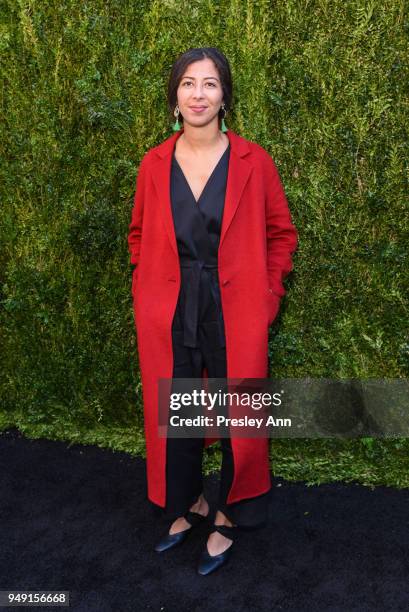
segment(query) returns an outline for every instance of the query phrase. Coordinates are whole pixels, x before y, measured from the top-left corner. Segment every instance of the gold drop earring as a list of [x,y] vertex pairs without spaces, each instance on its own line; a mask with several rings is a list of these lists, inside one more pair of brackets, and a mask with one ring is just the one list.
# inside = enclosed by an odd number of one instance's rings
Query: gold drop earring
[[227,132],[228,128],[227,128],[224,120],[227,113],[225,108],[225,104],[223,103],[221,107],[224,112],[224,114],[222,118],[221,125],[221,131],[223,132]]
[[173,114],[176,118],[176,122],[172,125],[173,129],[175,132],[180,130],[181,129],[181,125],[179,123],[178,119],[180,111],[177,103]]

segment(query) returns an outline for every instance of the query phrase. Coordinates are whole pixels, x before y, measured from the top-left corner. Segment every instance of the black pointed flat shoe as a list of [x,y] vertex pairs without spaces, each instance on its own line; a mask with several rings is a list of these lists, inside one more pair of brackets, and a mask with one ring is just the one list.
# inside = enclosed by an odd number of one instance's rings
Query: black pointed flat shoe
[[[206,575],[214,571],[224,564],[226,564],[232,553],[233,543],[223,552],[217,555],[210,555],[207,546],[207,542],[205,549],[202,553],[198,563],[197,572],[201,575]],[[233,540],[237,537],[238,531],[238,526],[217,525],[213,525],[213,529],[211,533],[217,531],[229,539]]]
[[169,549],[173,548],[178,545],[182,544],[186,539],[193,528],[203,523],[206,519],[208,515],[204,515],[188,510],[183,516],[192,526],[180,532],[174,533],[175,534],[166,533],[156,545],[154,550],[157,552],[162,552]]

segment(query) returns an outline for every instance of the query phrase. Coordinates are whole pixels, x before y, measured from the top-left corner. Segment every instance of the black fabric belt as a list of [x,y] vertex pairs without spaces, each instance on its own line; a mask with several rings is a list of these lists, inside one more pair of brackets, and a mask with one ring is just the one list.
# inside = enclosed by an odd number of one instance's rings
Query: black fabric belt
[[[184,319],[183,323],[184,331],[184,345],[193,348],[197,347],[197,331],[199,320],[200,294],[200,282],[203,269],[217,271],[219,265],[203,262],[205,261],[180,258],[180,264],[181,268],[187,268],[191,270],[186,286],[186,297]],[[217,284],[217,280],[214,274],[209,273],[210,287],[213,297],[221,313],[221,306]]]

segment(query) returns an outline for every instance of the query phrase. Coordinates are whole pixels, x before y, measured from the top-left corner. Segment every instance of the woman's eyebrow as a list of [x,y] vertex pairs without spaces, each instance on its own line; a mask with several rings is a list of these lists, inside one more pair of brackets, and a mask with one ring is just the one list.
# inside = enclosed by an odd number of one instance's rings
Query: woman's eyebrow
[[[204,77],[204,79],[211,79],[220,80],[216,77],[211,76],[207,77]],[[195,77],[188,76],[185,76],[181,78],[188,78],[194,80],[195,80]]]

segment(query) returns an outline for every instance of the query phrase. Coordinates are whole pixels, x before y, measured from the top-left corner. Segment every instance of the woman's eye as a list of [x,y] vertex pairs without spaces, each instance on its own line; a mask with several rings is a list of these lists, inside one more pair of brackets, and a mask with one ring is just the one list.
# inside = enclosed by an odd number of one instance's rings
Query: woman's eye
[[[209,82],[207,83],[205,84],[207,85],[211,85],[209,86],[214,87],[216,86],[215,83]],[[188,85],[194,84],[191,82],[185,81],[183,84],[183,86]]]

